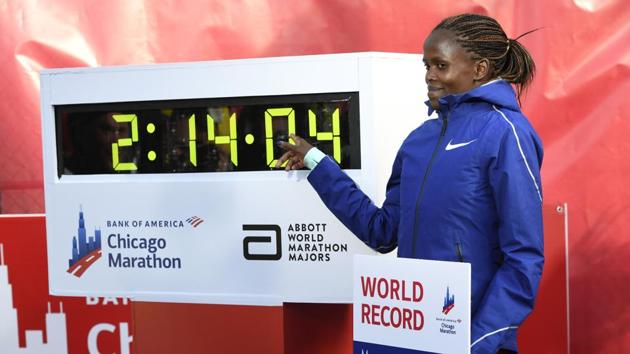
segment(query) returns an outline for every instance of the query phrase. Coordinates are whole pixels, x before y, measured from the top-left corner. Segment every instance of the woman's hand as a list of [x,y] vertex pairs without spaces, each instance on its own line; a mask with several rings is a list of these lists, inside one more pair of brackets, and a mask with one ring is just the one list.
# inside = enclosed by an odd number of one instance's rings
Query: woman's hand
[[313,146],[309,144],[306,140],[294,134],[290,134],[289,136],[296,144],[291,144],[287,142],[282,141],[277,144],[286,151],[280,158],[277,162],[275,168],[281,168],[282,164],[286,161],[287,163],[285,167],[285,171],[300,169],[304,167],[304,157],[306,154]]

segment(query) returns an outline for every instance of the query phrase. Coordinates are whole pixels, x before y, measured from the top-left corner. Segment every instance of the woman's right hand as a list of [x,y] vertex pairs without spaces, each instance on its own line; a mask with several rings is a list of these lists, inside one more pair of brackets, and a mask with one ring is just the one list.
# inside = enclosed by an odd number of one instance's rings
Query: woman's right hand
[[306,140],[294,134],[290,134],[289,138],[295,142],[295,145],[285,141],[278,142],[279,146],[286,151],[278,160],[274,168],[281,168],[284,163],[287,162],[285,169],[287,171],[293,170],[300,169],[304,167],[304,158],[306,154],[313,146],[309,144]]

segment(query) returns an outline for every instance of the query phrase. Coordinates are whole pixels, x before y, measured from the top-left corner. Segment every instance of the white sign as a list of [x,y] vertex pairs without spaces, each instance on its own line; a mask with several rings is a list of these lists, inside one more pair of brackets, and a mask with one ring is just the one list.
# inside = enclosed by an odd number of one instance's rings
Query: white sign
[[470,264],[454,262],[433,261],[377,256],[359,256],[355,256],[353,289],[354,293],[353,323],[354,333],[354,354],[412,353],[428,351],[434,353],[470,353]]
[[[348,149],[361,153],[347,172],[376,203],[381,203],[395,154],[407,134],[426,119],[424,69],[420,55],[384,53],[354,53],[348,54],[255,59],[124,67],[44,70],[41,75],[44,175],[50,292],[55,295],[125,297],[143,300],[275,305],[285,302],[350,302],[352,298],[352,257],[356,254],[374,254],[328,211],[306,180],[308,171],[285,172],[269,169],[266,164],[279,156],[275,149],[277,119],[290,127],[308,126],[310,117],[332,116],[333,127],[313,126],[313,140],[329,140],[336,159],[344,158],[344,110],[312,111],[297,108],[305,100],[333,108],[347,92],[356,119]],[[81,134],[75,138],[95,151],[89,158],[79,159],[86,152],[63,132],[102,115],[89,113],[74,123],[69,117],[91,110],[109,111],[110,124],[95,125],[116,135],[115,140],[95,149],[102,138],[87,139]],[[169,172],[168,167],[158,168],[158,162],[179,160],[199,170]],[[85,166],[104,154],[112,172],[104,172],[97,166]],[[230,171],[229,166],[242,168],[249,159],[266,167]],[[210,102],[200,110],[175,115],[199,101]],[[160,123],[179,118],[178,125],[160,129]],[[221,150],[216,160],[206,159],[205,152]],[[268,107],[259,113],[250,107]],[[204,171],[204,162],[213,169]],[[341,119],[341,128],[333,125]]]

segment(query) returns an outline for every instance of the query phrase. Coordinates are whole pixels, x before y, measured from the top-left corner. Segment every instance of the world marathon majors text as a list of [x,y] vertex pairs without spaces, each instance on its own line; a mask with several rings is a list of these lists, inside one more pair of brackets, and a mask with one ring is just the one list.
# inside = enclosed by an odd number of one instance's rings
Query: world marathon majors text
[[132,249],[147,250],[148,254],[145,256],[125,256],[120,252],[108,252],[108,264],[110,268],[148,268],[171,269],[182,269],[182,262],[180,257],[159,257],[156,253],[160,250],[165,250],[167,246],[167,241],[163,238],[155,238],[131,237],[128,233],[125,238],[116,233],[112,233],[107,238],[107,244],[110,250],[121,249]]
[[[327,223],[299,223],[290,223],[287,229],[287,236],[289,240],[289,261],[300,261],[329,262],[331,259],[331,253],[347,252],[348,248],[347,244],[329,243],[324,243],[324,234],[326,230]],[[313,233],[315,232],[323,232],[321,233]]]

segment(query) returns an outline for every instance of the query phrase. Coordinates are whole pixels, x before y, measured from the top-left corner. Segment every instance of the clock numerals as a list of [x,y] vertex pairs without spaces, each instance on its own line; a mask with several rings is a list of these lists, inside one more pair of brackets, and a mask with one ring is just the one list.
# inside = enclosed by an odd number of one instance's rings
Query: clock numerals
[[[263,171],[274,170],[284,151],[277,143],[282,140],[295,145],[291,135],[298,135],[308,140],[337,162],[343,170],[360,168],[360,146],[358,106],[358,93],[318,93],[310,95],[263,96],[151,101],[102,103],[92,107],[73,105],[55,107],[55,113],[58,129],[63,135],[58,142],[63,158],[58,165],[58,174],[110,174],[131,173],[142,174],[165,173]],[[281,165],[286,168],[288,161]]]
[[[295,126],[295,111],[290,107],[288,108],[270,108],[265,111],[265,127],[266,149],[266,162],[269,167],[275,167],[277,160],[274,155],[274,150],[273,121],[273,117],[280,117],[284,116],[287,117],[288,123],[288,134],[295,134],[296,131]],[[288,143],[295,144],[294,140],[290,138]],[[281,167],[285,167],[288,162],[287,160]]]
[[119,138],[116,143],[112,143],[112,165],[115,171],[133,171],[137,170],[137,165],[133,162],[120,162],[119,148],[132,146],[134,142],[138,142],[138,120],[136,114],[113,114],[112,117],[118,123],[131,123],[131,138]]
[[308,109],[309,129],[309,136],[316,139],[318,141],[333,141],[333,156],[337,163],[341,163],[341,144],[340,133],[339,112],[339,108],[336,108],[332,115],[332,132],[323,132],[317,130],[316,120],[317,116],[312,110]]
[[229,135],[215,136],[215,119],[209,114],[207,114],[207,122],[208,140],[213,141],[217,145],[226,144],[230,144],[230,153],[231,161],[234,166],[238,166],[237,137],[236,117],[236,113],[232,113],[229,119],[229,128],[230,132]]
[[197,166],[197,156],[196,131],[195,114],[193,114],[188,118],[189,138],[189,157],[190,161],[193,166]]

